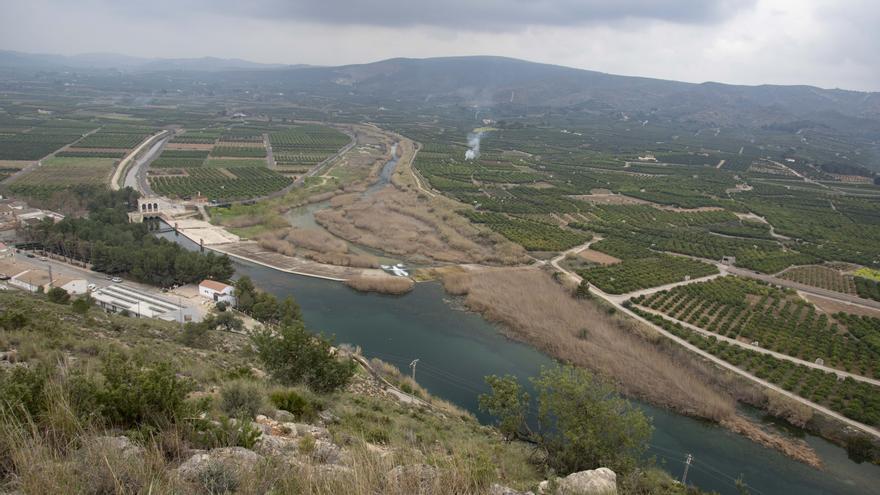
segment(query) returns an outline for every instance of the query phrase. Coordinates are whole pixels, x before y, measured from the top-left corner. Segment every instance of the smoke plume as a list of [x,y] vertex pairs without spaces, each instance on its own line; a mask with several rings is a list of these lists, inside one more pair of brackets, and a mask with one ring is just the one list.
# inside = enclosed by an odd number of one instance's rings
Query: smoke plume
[[482,137],[483,133],[479,132],[480,133],[472,133],[468,135],[468,145],[469,149],[465,153],[465,160],[473,160],[479,157],[480,153],[480,141]]

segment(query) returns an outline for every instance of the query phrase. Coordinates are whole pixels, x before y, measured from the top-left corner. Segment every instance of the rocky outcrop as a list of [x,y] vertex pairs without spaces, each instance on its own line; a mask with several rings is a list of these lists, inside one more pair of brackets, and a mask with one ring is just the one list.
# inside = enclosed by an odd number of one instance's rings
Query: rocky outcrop
[[220,468],[230,475],[237,475],[252,470],[264,457],[250,450],[240,447],[215,448],[206,452],[196,453],[177,468],[177,472],[182,479],[193,482],[201,481],[209,471]]
[[497,484],[493,484],[488,491],[488,495],[534,495],[534,493],[530,491],[526,492],[521,492],[508,487]]
[[554,484],[547,480],[540,483],[538,492],[542,495],[549,495],[553,493],[557,495],[617,495],[616,474],[612,470],[603,467],[592,470],[576,472],[555,481],[556,488],[554,492],[551,487]]

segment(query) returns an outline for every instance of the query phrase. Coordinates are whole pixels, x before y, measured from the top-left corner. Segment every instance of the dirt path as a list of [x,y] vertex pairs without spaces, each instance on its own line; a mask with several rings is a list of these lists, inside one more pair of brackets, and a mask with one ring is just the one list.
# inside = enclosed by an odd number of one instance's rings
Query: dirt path
[[[646,325],[662,335],[703,358],[750,380],[764,387],[772,390],[802,404],[806,405],[819,412],[857,429],[872,435],[876,438],[880,438],[880,430],[850,419],[825,407],[803,398],[756,376],[703,350],[637,314],[624,306],[619,298],[607,294],[595,287],[591,287],[592,292],[610,304],[619,311]],[[580,276],[561,267],[558,263],[569,252],[575,253],[587,248],[588,244],[576,247],[553,259],[551,263],[554,267],[578,283],[582,280]]]
[[880,386],[880,380],[875,379],[837,369],[794,357],[758,346],[739,341],[739,340],[720,335],[686,322],[669,316],[659,311],[639,305],[638,307],[642,310],[662,317],[671,322],[680,324],[680,325],[707,337],[711,336],[717,339],[739,347],[764,354],[768,354],[780,360],[784,360],[810,368],[836,374],[840,378],[849,378],[876,386]]

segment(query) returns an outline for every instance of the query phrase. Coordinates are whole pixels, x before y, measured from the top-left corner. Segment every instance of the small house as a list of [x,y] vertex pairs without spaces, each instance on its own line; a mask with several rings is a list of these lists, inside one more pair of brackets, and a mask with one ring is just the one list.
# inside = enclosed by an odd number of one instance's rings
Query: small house
[[212,280],[204,280],[199,285],[199,295],[215,302],[221,302],[221,301],[230,305],[235,305],[234,287],[224,283]]

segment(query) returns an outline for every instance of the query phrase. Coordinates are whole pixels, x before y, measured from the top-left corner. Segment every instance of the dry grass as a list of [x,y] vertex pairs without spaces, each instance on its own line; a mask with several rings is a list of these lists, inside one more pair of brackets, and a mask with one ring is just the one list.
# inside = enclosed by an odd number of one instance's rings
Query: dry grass
[[285,240],[299,247],[313,251],[337,253],[345,253],[349,250],[347,243],[320,229],[298,228],[292,228],[283,233]]
[[411,279],[404,277],[384,276],[386,275],[374,276],[363,275],[346,280],[346,285],[359,291],[398,295],[406,293],[412,290],[414,283]]
[[480,263],[511,264],[524,261],[524,253],[521,247],[512,244],[496,234],[485,232],[472,225],[464,218],[438,205],[436,201],[391,187],[365,198],[355,199],[345,196],[335,201],[332,208],[315,213],[316,221],[337,236],[387,252],[406,257],[460,263]]
[[[805,442],[788,438],[766,431],[756,424],[736,414],[735,401],[725,390],[744,397],[753,391],[695,359],[689,352],[663,338],[653,330],[633,320],[611,312],[592,300],[577,300],[547,273],[535,268],[492,269],[444,274],[444,287],[452,294],[464,295],[467,307],[482,313],[487,319],[504,324],[506,331],[513,337],[527,342],[555,357],[609,377],[617,383],[624,393],[684,414],[712,420],[765,446],[776,449],[797,460],[815,466],[822,465],[819,457]],[[807,421],[802,410],[776,402],[783,417]],[[756,397],[746,397],[754,403]]]
[[718,420],[733,416],[735,403],[732,398],[709,385],[696,369],[680,359],[673,359],[639,333],[643,331],[631,321],[609,314],[592,301],[576,300],[547,274],[537,269],[504,269],[459,273],[444,277],[444,287],[453,294],[466,295],[465,303],[471,309],[482,313],[490,320],[503,323],[513,337],[523,340],[560,359],[608,376],[617,382],[626,393],[689,415]]

